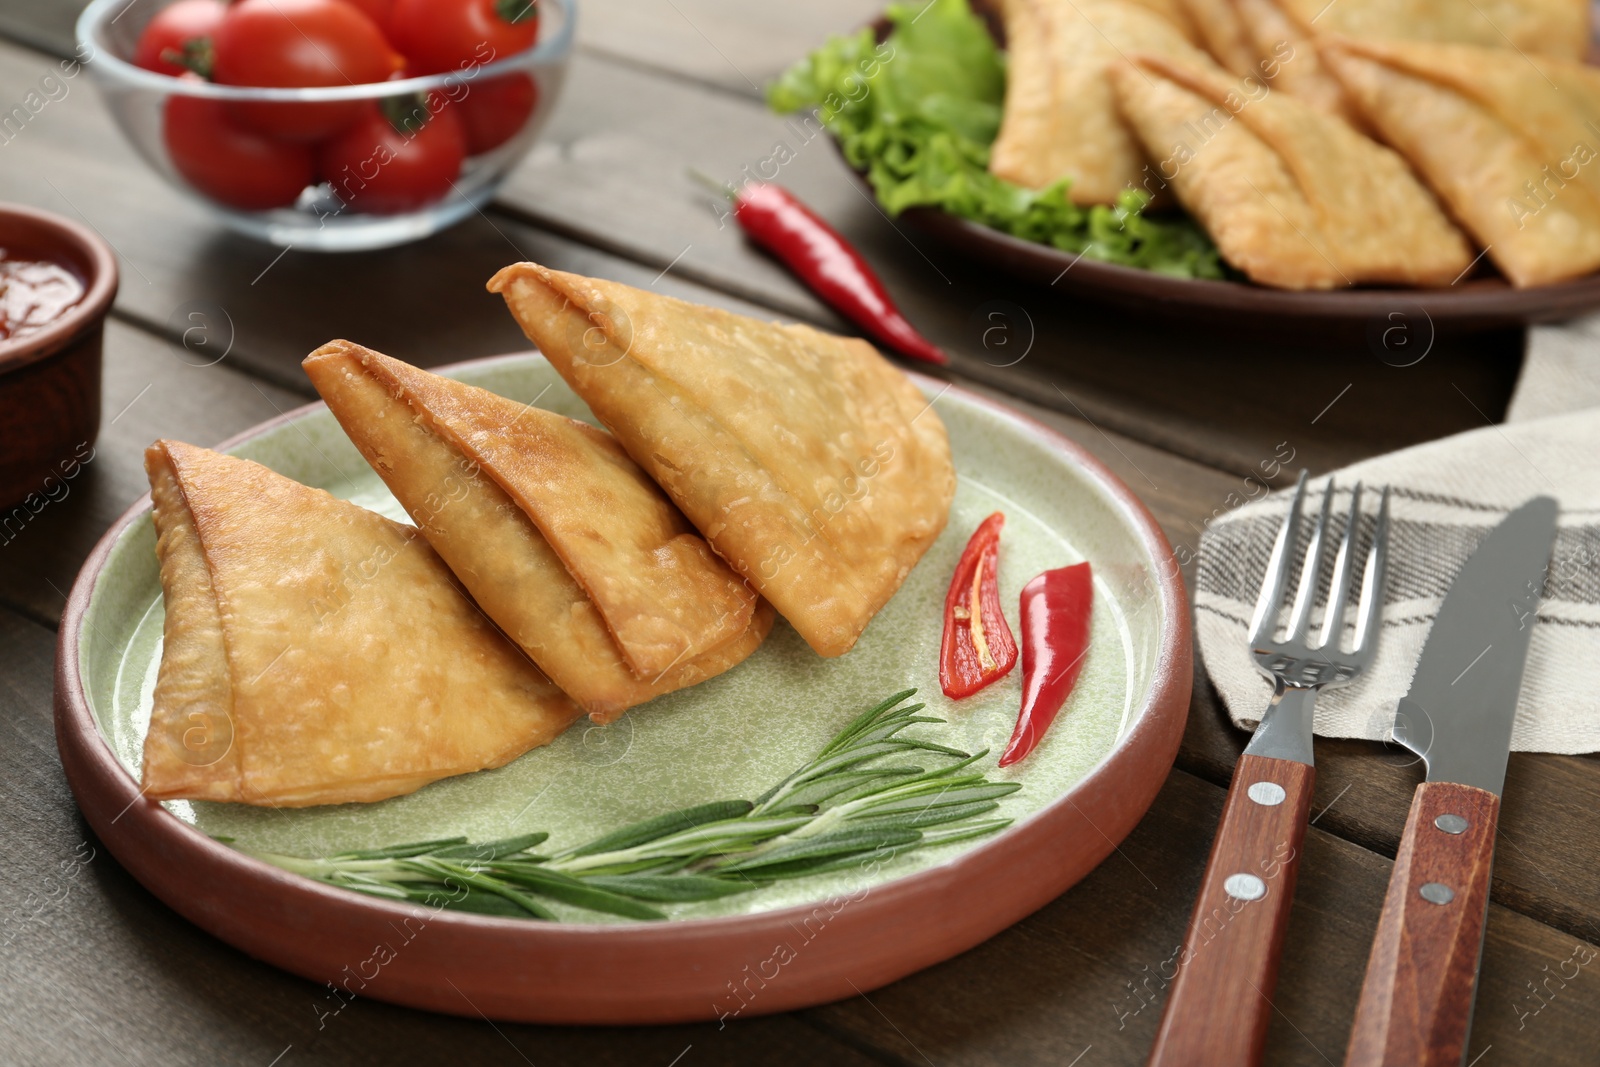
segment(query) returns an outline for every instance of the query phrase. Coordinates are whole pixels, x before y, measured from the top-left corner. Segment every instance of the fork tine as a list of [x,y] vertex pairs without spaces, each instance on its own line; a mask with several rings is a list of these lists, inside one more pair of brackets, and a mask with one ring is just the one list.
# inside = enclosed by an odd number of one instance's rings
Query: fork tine
[[1252,645],[1259,644],[1273,635],[1286,581],[1289,556],[1297,536],[1308,472],[1302,469],[1289,512],[1280,528],[1269,559],[1250,627],[1249,640]]
[[1322,559],[1322,553],[1329,521],[1331,503],[1334,491],[1334,480],[1331,475],[1325,483],[1318,521],[1309,540],[1302,565],[1298,587],[1285,640],[1293,642],[1302,639],[1306,632],[1316,592]]
[[1360,507],[1363,485],[1358,480],[1353,489],[1349,513],[1336,555],[1330,586],[1330,600],[1327,606],[1317,648],[1326,649],[1339,650],[1343,629],[1343,618],[1351,589],[1351,559],[1354,536],[1361,519]]
[[1353,651],[1370,655],[1382,618],[1383,591],[1386,579],[1387,542],[1389,529],[1389,486],[1383,490],[1371,546],[1367,557],[1359,603],[1357,625]]

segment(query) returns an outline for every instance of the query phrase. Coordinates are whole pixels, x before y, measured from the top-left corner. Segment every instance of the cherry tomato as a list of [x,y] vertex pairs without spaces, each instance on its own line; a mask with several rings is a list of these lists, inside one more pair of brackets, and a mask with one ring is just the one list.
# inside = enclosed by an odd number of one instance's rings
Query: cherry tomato
[[164,58],[169,51],[183,57],[189,44],[211,37],[228,9],[219,0],[180,0],[156,13],[138,38],[132,61],[139,67],[176,77],[184,74],[189,68]]
[[426,100],[416,97],[369,106],[354,124],[321,147],[318,160],[319,174],[351,210],[375,214],[392,214],[410,211],[439,199],[450,192],[466,154],[466,140],[459,117],[441,96]]
[[173,94],[165,105],[163,137],[172,164],[189,184],[214,201],[243,210],[263,210],[292,204],[306,186],[316,181],[312,149],[308,145],[278,140],[238,126],[229,116],[223,101]]
[[468,155],[477,155],[497,147],[509,140],[521,130],[537,105],[538,95],[537,84],[530,75],[520,72],[478,82],[468,82],[469,93],[453,106],[457,110],[465,131]]
[[[312,87],[383,82],[392,76],[403,64],[372,20],[345,0],[240,0],[231,5],[213,36],[213,78],[219,84],[260,87]],[[323,138],[354,122],[365,105],[361,100],[319,103],[244,102],[232,105],[233,114],[245,125],[284,138],[314,140]]]
[[537,37],[537,13],[535,0],[395,0],[390,24],[395,45],[405,55],[409,72],[420,75],[442,73],[486,64],[530,48]]
[[387,37],[389,33],[389,25],[395,0],[344,0],[360,10],[372,20]]

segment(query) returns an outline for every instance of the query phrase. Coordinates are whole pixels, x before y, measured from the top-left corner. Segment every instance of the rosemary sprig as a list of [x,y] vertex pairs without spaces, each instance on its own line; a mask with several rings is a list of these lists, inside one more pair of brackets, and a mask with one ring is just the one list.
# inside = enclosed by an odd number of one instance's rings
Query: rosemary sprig
[[[666,919],[658,905],[708,900],[761,888],[779,880],[860,866],[918,849],[992,833],[1011,823],[1009,818],[981,818],[997,809],[999,799],[1021,788],[1019,784],[991,781],[973,768],[989,751],[970,753],[901,734],[908,726],[945,721],[920,714],[925,705],[905,703],[916,691],[906,689],[870,709],[849,724],[809,762],[754,801],[718,801],[654,817],[549,856],[534,851],[549,835],[536,832],[479,844],[457,837],[307,858],[268,853],[252,853],[287,870],[333,885],[388,898],[489,914],[556,919],[546,901],[634,919]],[[903,762],[913,758],[930,767]]]

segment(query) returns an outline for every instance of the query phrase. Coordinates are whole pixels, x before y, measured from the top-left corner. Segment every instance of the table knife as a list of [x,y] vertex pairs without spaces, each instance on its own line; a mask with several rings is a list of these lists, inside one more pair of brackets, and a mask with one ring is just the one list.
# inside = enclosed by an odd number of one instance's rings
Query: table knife
[[1521,506],[1491,531],[1467,561],[1445,597],[1422,650],[1408,694],[1398,704],[1392,737],[1424,759],[1427,779],[1417,788],[1399,847],[1364,979],[1345,1067],[1460,1067],[1465,1058],[1487,913],[1495,835],[1516,706],[1535,615],[1553,547],[1557,510],[1555,500],[1540,496]]

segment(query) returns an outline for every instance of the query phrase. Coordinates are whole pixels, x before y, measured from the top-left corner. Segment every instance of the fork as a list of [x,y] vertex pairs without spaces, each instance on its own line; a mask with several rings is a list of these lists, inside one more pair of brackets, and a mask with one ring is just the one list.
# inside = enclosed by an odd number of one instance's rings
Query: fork
[[1235,770],[1195,908],[1181,951],[1149,1063],[1153,1067],[1245,1067],[1259,1063],[1273,1007],[1271,1003],[1315,778],[1312,745],[1314,699],[1322,688],[1347,684],[1371,666],[1381,626],[1389,520],[1389,490],[1384,489],[1360,582],[1352,648],[1343,649],[1344,618],[1355,585],[1354,558],[1362,492],[1359,481],[1353,489],[1349,516],[1338,546],[1320,633],[1313,645],[1310,626],[1329,534],[1334,479],[1326,479],[1319,516],[1305,551],[1286,628],[1277,635],[1291,560],[1299,537],[1307,478],[1302,470],[1288,514],[1276,537],[1250,626],[1249,643],[1257,666],[1274,680],[1273,696]]

